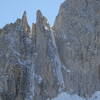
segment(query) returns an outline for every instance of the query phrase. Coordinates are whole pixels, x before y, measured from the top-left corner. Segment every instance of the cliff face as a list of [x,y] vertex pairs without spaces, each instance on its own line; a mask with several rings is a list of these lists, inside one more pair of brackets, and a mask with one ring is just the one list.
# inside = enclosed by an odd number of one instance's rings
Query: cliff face
[[45,100],[55,97],[59,92],[66,91],[70,93],[74,93],[84,97],[91,96],[95,92],[100,90],[100,60],[99,62],[100,56],[100,42],[99,27],[100,23],[99,19],[100,15],[99,11],[100,7],[100,2],[96,0],[66,0],[61,6],[58,16],[57,16],[53,27],[51,28],[48,23],[47,19],[44,17],[40,11],[37,11],[36,23],[33,23],[32,30],[29,26],[27,20],[26,12],[25,11],[21,19],[17,19],[15,23],[7,25],[2,29],[0,31],[0,100]]
[[31,31],[27,21],[26,11],[23,15],[22,19],[18,19],[15,23],[7,25],[2,29],[0,31],[0,57],[0,99],[3,100],[46,100],[47,98],[51,98],[56,96],[59,91],[59,88],[63,89],[64,85],[63,76],[61,67],[61,63],[58,52],[53,32],[47,22],[47,20],[42,14],[40,11],[37,11],[37,16],[36,23],[32,25],[32,29]]
[[35,60],[34,65],[34,72],[35,70],[34,74],[35,86],[34,95],[35,93],[34,98],[34,100],[43,100],[41,99],[45,100],[49,97],[57,96],[56,95],[59,87],[63,87],[64,84],[63,77],[61,69],[61,64],[57,49],[55,42],[55,39],[53,34],[48,23],[47,24],[47,19],[42,15],[40,11],[37,11],[37,17],[36,24],[33,24],[33,28],[32,32],[33,36],[34,52],[34,56],[35,54],[34,59],[35,57],[34,62]]
[[1,98],[0,100],[27,100],[24,98],[30,97],[31,93],[35,93],[33,92],[31,92],[31,86],[33,81],[32,62],[32,47],[33,49],[32,41],[30,37],[30,29],[28,25],[25,12],[24,13],[22,19],[19,19],[13,24],[6,25],[1,31],[0,34],[0,98]]
[[70,69],[71,70],[70,73],[65,70],[63,70],[63,73],[65,85],[66,89],[70,91],[70,88],[72,92],[77,93],[82,96],[85,96],[90,95],[95,92],[95,91],[100,90],[100,60],[99,62],[100,56],[100,30],[99,25],[100,27],[100,21],[99,19],[100,15],[99,10],[100,12],[100,1],[96,0],[66,0],[61,6],[58,16],[56,17],[55,26],[54,24],[55,36],[56,42],[61,60],[66,69]]

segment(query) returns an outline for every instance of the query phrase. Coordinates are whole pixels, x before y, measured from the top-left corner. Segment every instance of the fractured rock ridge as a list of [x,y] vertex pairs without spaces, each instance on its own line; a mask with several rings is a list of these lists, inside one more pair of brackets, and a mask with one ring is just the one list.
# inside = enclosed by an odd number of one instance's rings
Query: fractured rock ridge
[[100,56],[100,27],[99,29],[100,23],[99,19],[100,17],[100,0],[65,0],[65,2],[61,5],[58,16],[57,16],[53,27],[50,26],[47,20],[42,14],[40,10],[37,11],[37,15],[36,22],[32,24],[32,30],[28,24],[26,12],[25,11],[21,19],[17,19],[15,23],[7,24],[4,28],[0,29],[0,100],[46,100],[50,98],[56,97],[60,92],[66,91],[70,93],[78,94],[78,95],[86,98],[90,96],[95,92],[100,90],[100,60],[99,62]]

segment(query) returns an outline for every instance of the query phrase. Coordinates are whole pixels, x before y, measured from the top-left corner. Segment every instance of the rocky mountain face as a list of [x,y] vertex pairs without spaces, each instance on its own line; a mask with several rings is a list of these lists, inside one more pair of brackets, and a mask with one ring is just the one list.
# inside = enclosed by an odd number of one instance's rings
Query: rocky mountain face
[[100,56],[100,30],[99,25],[100,27],[100,21],[99,19],[100,15],[99,10],[100,12],[100,1],[96,0],[66,0],[61,6],[58,16],[57,15],[54,27],[55,31],[55,36],[56,42],[61,60],[65,68],[70,70],[70,73],[65,70],[63,70],[64,81],[66,89],[69,91],[76,93],[78,93],[78,95],[85,96],[89,95],[89,96],[95,92],[100,90],[100,60],[99,62]]
[[53,27],[51,28],[46,18],[42,14],[38,9],[37,14],[36,23],[32,23],[32,29],[29,27],[27,19],[26,12],[25,11],[21,19],[17,19],[15,23],[7,24],[4,28],[0,29],[0,100],[50,100],[55,97],[60,93],[65,91],[71,94],[73,93],[86,98],[90,96],[95,92],[100,90],[100,60],[99,62],[100,56],[100,27],[99,29],[100,23],[99,19],[100,15],[100,0],[66,0],[61,6],[58,16],[57,16]]

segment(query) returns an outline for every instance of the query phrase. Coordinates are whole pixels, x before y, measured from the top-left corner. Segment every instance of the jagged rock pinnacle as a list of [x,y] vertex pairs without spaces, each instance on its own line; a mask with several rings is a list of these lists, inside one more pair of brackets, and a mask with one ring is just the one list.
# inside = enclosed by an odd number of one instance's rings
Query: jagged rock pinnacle
[[36,17],[37,15],[36,23],[43,24],[43,25],[47,24],[47,18],[43,16],[40,10],[37,10],[37,12]]
[[30,28],[28,24],[26,11],[24,11],[22,18],[22,25],[24,29],[26,32],[30,32]]
[[41,23],[41,22],[43,18],[43,16],[40,10],[38,10],[36,14],[37,18],[36,21],[37,23]]
[[42,14],[40,10],[38,10],[36,16],[37,16],[36,21],[36,29],[37,31],[50,30],[50,26],[49,26],[47,18],[44,16]]
[[24,23],[28,23],[27,20],[26,11],[24,11],[22,18],[22,22]]

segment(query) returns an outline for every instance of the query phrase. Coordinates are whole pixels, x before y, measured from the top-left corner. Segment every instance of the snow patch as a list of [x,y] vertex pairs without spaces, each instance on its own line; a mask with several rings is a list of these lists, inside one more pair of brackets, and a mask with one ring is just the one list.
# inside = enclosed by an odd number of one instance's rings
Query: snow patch
[[61,68],[62,70],[61,66],[62,68],[62,62],[61,64],[60,58],[58,52],[58,51],[55,40],[54,34],[52,30],[51,31],[51,37],[56,53],[55,51],[54,61],[56,64],[56,68],[57,72],[56,70],[57,75],[60,85],[62,85],[64,88],[64,83],[62,71]]
[[42,77],[39,75],[35,74],[35,76],[34,76],[37,80],[39,84],[43,81]]
[[64,33],[63,36],[62,36],[64,40],[67,40],[66,35]]
[[68,47],[70,45],[72,44],[69,42],[67,42]]
[[91,98],[83,98],[77,95],[72,95],[68,94],[65,92],[61,93],[56,97],[52,99],[46,99],[49,100],[100,100],[100,91],[97,91],[96,94],[95,92]]
[[68,69],[67,68],[67,72],[70,73],[72,71]]
[[100,100],[100,91],[96,91],[98,92],[94,93],[92,97],[90,97],[92,98],[88,100]]
[[27,43],[30,44],[32,43],[32,40],[31,39],[27,37],[26,40]]
[[44,30],[49,30],[48,26],[43,27],[46,29]]
[[68,70],[64,65],[62,67],[65,71],[69,73],[72,72],[69,68]]
[[52,99],[53,100],[84,100],[84,99],[76,95],[71,95],[64,92],[64,93],[59,94],[56,98]]

